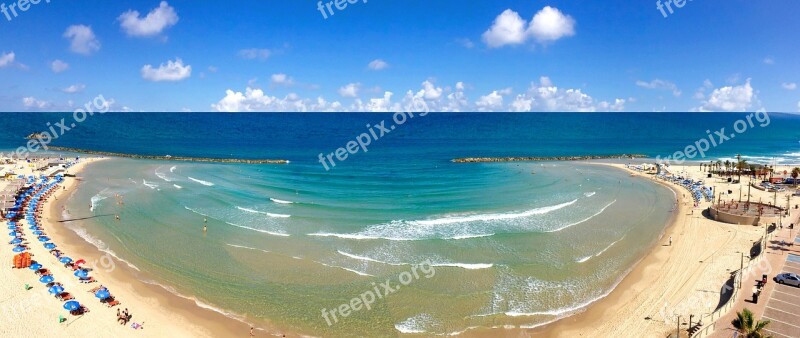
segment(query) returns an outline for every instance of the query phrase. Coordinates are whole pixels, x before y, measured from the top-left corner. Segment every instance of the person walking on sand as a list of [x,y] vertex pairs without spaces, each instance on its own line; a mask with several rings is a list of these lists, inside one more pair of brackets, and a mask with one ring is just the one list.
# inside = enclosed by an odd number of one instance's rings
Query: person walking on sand
[[673,242],[672,237],[673,236],[670,236],[669,239],[669,246],[672,246],[672,240]]
[[250,337],[254,337],[255,336],[254,332],[254,328],[252,327],[251,326],[250,331],[249,333]]
[[204,224],[203,228],[203,232],[206,233],[207,233],[207,225]]

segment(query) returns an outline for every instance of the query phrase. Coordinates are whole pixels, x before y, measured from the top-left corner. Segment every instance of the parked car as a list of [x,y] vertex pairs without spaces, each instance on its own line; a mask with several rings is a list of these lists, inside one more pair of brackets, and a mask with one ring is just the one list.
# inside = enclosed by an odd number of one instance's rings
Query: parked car
[[776,283],[790,285],[800,287],[800,278],[797,274],[791,273],[781,273],[783,274],[778,274],[774,279]]

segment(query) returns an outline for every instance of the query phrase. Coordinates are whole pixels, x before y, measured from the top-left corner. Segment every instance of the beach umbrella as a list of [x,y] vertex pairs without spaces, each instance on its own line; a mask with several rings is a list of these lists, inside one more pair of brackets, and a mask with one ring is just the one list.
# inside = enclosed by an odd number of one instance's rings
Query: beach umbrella
[[56,245],[52,243],[45,243],[44,245],[44,249],[45,248],[49,250],[53,250],[52,249],[56,248]]
[[37,231],[33,231],[34,234],[38,236],[40,236],[44,234],[44,232],[40,230],[35,230]]
[[42,276],[39,280],[40,282],[45,284],[50,283],[54,281],[54,278],[50,275],[46,275],[48,276]]
[[17,227],[14,225],[9,225],[8,228],[10,230],[16,230]]
[[63,291],[64,293],[64,288],[62,286],[56,285],[49,288],[48,292],[52,294],[61,294]]
[[76,261],[75,264],[76,265],[81,265],[86,263],[87,262],[83,259],[80,259]]
[[87,270],[79,269],[80,270],[76,270],[74,274],[76,277],[83,278],[87,278],[88,276],[88,272]]
[[34,270],[38,270],[42,268],[42,265],[38,263],[36,263],[32,264],[29,268],[29,269]]
[[22,242],[22,239],[20,238],[16,238],[14,239],[9,243],[14,244],[18,244]]
[[64,264],[68,264],[68,263],[72,262],[72,259],[69,257],[62,257],[60,260],[60,262]]
[[77,301],[67,301],[63,306],[63,308],[69,311],[74,311],[80,309],[81,306],[80,305]]
[[41,236],[37,239],[41,242],[47,242],[51,239],[45,236]]
[[9,233],[9,236],[13,237],[17,237],[21,236],[21,234],[17,232],[13,231]]
[[110,298],[110,292],[106,289],[101,289],[95,294],[96,298],[103,300],[104,299]]
[[18,246],[14,248],[11,250],[14,252],[22,252],[26,250],[24,247]]

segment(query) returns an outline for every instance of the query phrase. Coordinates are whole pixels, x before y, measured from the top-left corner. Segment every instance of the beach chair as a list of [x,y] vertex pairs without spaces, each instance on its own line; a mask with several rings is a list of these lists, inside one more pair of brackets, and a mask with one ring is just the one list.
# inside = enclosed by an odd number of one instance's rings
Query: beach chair
[[46,276],[51,275],[50,271],[47,269],[39,269],[41,270],[37,270],[36,274],[41,277],[42,276]]
[[66,292],[63,293],[58,295],[57,297],[62,301],[74,300],[75,299],[70,293]]
[[92,277],[89,277],[85,279],[79,279],[79,282],[82,283],[92,283],[97,281]]
[[109,301],[105,304],[110,308],[122,304],[119,301],[112,298],[110,299],[113,299]]
[[94,288],[88,291],[88,292],[93,293],[95,293],[101,289],[105,287],[102,285],[99,286]]

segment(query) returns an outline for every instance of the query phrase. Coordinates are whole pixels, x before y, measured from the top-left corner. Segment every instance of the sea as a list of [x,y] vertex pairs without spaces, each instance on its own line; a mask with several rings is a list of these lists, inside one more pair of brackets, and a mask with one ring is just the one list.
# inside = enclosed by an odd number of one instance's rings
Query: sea
[[[284,159],[288,164],[201,163],[120,158],[96,163],[83,172],[84,181],[66,204],[72,218],[88,218],[67,225],[84,239],[135,268],[145,279],[230,317],[315,336],[345,336],[450,335],[478,328],[533,328],[573,314],[607,295],[658,240],[672,215],[676,197],[669,189],[610,167],[589,163],[563,162],[453,163],[459,157],[562,156],[633,154],[665,157],[713,136],[716,143],[696,162],[727,161],[738,155],[752,163],[779,165],[800,163],[800,116],[770,113],[768,126],[758,122],[740,131],[745,114],[678,113],[524,114],[481,113],[406,115],[404,121],[394,114],[327,114],[109,113],[89,116],[51,142],[57,146],[128,154],[247,159]],[[2,113],[0,149],[10,150],[25,145],[25,136],[64,121],[69,126],[74,114],[44,113]],[[369,307],[363,306],[371,293],[376,297]],[[725,140],[713,135],[724,128]]]

